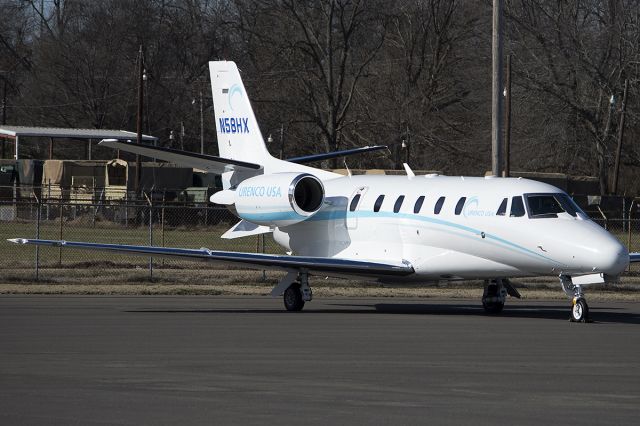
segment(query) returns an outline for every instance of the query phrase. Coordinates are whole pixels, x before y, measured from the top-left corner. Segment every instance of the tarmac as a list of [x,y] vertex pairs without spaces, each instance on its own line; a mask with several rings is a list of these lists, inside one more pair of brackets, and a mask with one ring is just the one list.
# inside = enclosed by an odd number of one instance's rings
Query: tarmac
[[333,424],[472,424],[476,425],[605,424],[637,424],[640,414],[640,303],[594,302],[590,305],[593,323],[569,323],[569,302],[509,301],[500,316],[486,316],[477,300],[321,298],[309,303],[301,313],[284,312],[281,300],[264,297],[157,296],[4,296],[0,296],[0,425],[43,425],[286,424],[324,425]]

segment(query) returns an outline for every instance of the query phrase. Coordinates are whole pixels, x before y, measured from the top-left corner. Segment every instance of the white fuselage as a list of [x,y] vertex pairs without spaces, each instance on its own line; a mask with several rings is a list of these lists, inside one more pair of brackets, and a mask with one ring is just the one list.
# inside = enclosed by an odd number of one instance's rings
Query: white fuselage
[[[612,276],[619,275],[628,265],[628,251],[611,235],[580,212],[573,216],[568,213],[532,216],[526,194],[564,194],[559,188],[527,179],[430,176],[380,176],[362,175],[325,180],[325,207],[309,219],[297,224],[275,229],[273,234],[276,241],[297,255],[378,261],[409,261],[416,271],[410,280],[437,280],[559,275],[574,275],[602,273]],[[442,196],[444,200],[438,213],[435,205]],[[513,197],[523,200],[524,213]],[[420,209],[415,208],[419,197],[424,197]],[[384,198],[378,210],[375,205],[382,194]],[[506,198],[501,214],[497,213]]]

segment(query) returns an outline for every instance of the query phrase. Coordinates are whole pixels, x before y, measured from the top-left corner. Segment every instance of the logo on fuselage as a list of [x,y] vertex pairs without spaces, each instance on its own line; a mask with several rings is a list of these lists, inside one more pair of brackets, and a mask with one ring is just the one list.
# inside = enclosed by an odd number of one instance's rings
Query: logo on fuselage
[[239,189],[238,197],[265,197],[274,198],[282,196],[282,192],[280,187],[276,186],[247,186]]
[[468,199],[465,203],[463,211],[463,216],[467,218],[472,217],[485,217],[494,216],[495,214],[493,210],[483,210],[479,208],[479,200],[477,196],[475,196]]

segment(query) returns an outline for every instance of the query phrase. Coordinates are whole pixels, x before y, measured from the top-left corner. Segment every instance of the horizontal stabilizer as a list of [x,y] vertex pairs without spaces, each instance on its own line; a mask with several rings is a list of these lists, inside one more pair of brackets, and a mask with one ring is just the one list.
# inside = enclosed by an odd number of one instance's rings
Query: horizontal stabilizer
[[242,237],[258,235],[267,233],[272,232],[272,229],[267,226],[254,224],[245,220],[242,220],[236,224],[222,235],[221,238],[226,239],[233,239]]
[[122,254],[170,258],[179,258],[192,261],[210,261],[222,264],[241,266],[252,269],[273,269],[290,271],[297,270],[303,270],[311,274],[368,277],[382,277],[405,276],[414,274],[414,268],[408,262],[386,263],[319,257],[278,255],[237,252],[217,251],[204,248],[194,249],[110,244],[49,240],[16,238],[7,240],[12,243],[104,251]]
[[229,159],[168,148],[140,144],[109,139],[100,141],[99,145],[104,146],[170,162],[184,166],[199,169],[218,174],[232,170],[246,170],[257,171],[262,169],[261,165],[242,161]]
[[334,158],[347,156],[367,152],[380,150],[387,149],[387,146],[381,145],[375,146],[368,146],[360,148],[331,152],[322,154],[318,154],[307,156],[296,157],[287,159],[286,161],[301,164],[320,161],[326,160]]

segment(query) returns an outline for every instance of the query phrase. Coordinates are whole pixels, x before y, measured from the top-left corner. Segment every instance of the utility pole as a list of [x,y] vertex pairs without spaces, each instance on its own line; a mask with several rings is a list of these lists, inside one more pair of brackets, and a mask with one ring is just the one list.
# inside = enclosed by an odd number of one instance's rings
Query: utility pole
[[503,92],[502,88],[503,76],[503,66],[502,53],[503,49],[502,32],[503,19],[502,14],[504,0],[493,0],[493,26],[492,49],[492,66],[493,70],[492,87],[492,176],[500,176],[502,171],[503,141]]
[[[141,44],[139,49],[138,86],[138,100],[137,123],[137,143],[142,144],[143,107],[144,91],[143,87],[144,69],[144,58],[143,45]],[[137,196],[140,195],[141,173],[141,159],[139,154],[136,154],[136,170],[134,184],[134,188]]]
[[280,159],[283,159],[284,151],[284,127],[283,123],[281,123],[280,136]]
[[184,123],[182,120],[180,123],[180,148],[183,152],[184,150],[184,142],[185,130]]
[[200,89],[199,94],[200,116],[200,154],[204,154],[204,125],[203,104],[203,98],[202,89]]
[[406,159],[405,163],[408,164],[409,164],[410,154],[410,145],[411,147],[410,138],[410,131],[409,126],[407,123],[406,130]]
[[625,82],[623,95],[621,107],[621,114],[619,128],[615,161],[614,170],[614,174],[612,188],[612,194],[616,195],[618,185],[619,173],[620,159],[624,132],[626,109],[626,105],[628,90],[628,79],[626,79]]
[[[6,115],[7,87],[7,83],[6,76],[3,76],[3,87],[2,110],[2,125],[6,124]],[[1,156],[0,158],[3,159],[5,158],[5,149],[6,141],[3,137],[2,139]]]
[[510,177],[510,150],[511,128],[511,55],[507,55],[505,91],[505,120],[504,125],[505,129],[504,140],[504,177]]

